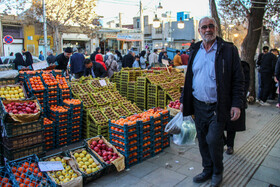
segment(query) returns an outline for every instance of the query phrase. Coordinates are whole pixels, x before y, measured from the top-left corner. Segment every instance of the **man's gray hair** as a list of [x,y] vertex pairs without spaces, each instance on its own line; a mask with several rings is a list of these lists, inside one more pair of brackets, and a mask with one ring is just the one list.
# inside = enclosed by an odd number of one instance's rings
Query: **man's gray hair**
[[53,50],[49,50],[48,53],[53,54]]
[[216,20],[212,17],[210,17],[206,16],[206,17],[201,18],[199,22],[199,28],[201,26],[201,22],[206,19],[209,19],[213,21],[216,28],[217,26]]

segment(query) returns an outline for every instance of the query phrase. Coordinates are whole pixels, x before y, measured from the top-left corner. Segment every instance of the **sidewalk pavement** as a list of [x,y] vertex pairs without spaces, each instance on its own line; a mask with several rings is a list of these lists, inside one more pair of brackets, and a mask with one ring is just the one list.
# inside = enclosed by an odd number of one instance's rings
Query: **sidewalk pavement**
[[[173,186],[180,187],[192,187],[209,185],[209,181],[202,184],[193,183],[192,178],[202,171],[201,158],[198,147],[198,144],[191,146],[178,146],[172,143],[170,147],[166,148],[162,153],[158,155],[119,173],[113,173],[106,175],[95,181],[86,185],[87,186],[104,186],[108,187],[113,186],[123,187],[127,186],[140,187],[148,187],[152,186],[169,187]],[[276,102],[272,102],[272,106],[261,106],[257,104],[250,105],[246,111],[247,116],[246,125],[247,130],[243,132],[238,132],[235,139],[235,151],[239,149],[262,129],[270,119],[280,115],[280,110],[275,107]],[[245,185],[251,187],[260,186],[268,187],[270,184],[280,186],[280,141],[278,138],[278,141],[265,158],[255,173],[251,176],[245,176],[250,178],[249,184]],[[224,162],[232,157],[224,153]],[[236,184],[224,184],[224,186],[236,186]],[[231,174],[235,174],[233,170]]]

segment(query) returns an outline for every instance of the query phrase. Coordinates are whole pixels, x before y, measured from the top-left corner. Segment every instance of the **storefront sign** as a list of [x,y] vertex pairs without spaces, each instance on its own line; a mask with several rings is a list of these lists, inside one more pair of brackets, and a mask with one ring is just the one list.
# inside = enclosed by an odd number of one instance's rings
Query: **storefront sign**
[[117,37],[117,33],[107,33],[103,35],[105,38],[112,38],[116,39]]
[[[39,45],[44,45],[44,39],[40,38],[39,41]],[[50,45],[50,39],[47,39],[47,45]]]
[[128,41],[141,41],[141,34],[139,33],[119,33],[117,36],[117,40]]

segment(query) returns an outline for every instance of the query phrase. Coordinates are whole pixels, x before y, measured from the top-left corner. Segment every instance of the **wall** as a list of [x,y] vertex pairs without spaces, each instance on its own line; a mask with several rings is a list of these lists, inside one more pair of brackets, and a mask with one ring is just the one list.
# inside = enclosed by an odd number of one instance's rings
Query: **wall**
[[[23,31],[24,29],[24,48],[29,51],[30,51],[32,55],[37,56],[39,56],[39,39],[43,39],[45,37],[42,35],[36,35],[35,32],[35,26],[31,25],[25,25]],[[50,40],[50,49],[54,48],[53,47],[53,37],[48,35],[48,40]]]

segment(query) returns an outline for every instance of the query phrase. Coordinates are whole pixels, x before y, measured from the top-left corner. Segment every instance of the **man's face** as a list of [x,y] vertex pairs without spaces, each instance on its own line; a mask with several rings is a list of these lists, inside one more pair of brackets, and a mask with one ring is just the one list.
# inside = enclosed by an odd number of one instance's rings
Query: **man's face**
[[275,56],[279,56],[278,55],[277,51],[272,51],[272,52]]
[[64,52],[64,56],[67,58],[70,58],[72,54],[73,53],[70,53]]
[[50,52],[47,52],[48,57],[50,54]]
[[92,68],[93,64],[92,62],[88,64],[85,64],[85,67],[88,68]]
[[209,19],[208,20],[207,18],[202,20],[198,30],[203,40],[204,41],[206,42],[210,42],[216,39],[217,33],[217,29],[213,20]]

